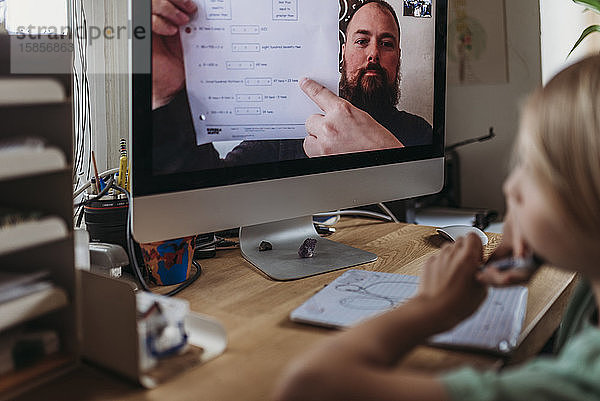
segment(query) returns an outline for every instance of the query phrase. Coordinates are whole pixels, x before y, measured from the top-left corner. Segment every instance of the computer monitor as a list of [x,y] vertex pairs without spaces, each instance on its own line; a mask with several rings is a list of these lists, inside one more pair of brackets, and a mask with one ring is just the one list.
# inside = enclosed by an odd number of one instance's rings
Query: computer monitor
[[[152,35],[133,37],[131,51],[133,237],[139,242],[144,243],[239,227],[241,254],[273,280],[290,280],[373,261],[376,255],[319,237],[314,229],[312,214],[435,193],[443,187],[444,163],[445,80],[447,0],[374,0],[313,0],[293,1],[267,0],[194,0],[197,10],[190,13],[191,20],[179,19],[179,31],[156,26]],[[304,75],[319,81],[336,94],[341,76],[340,96],[367,110],[405,146],[347,152],[342,149],[329,155],[308,157],[303,147],[304,121],[319,110],[301,91],[296,80]],[[169,22],[162,9],[152,11],[150,0],[132,0],[131,19],[137,32],[152,32],[152,21]],[[298,249],[308,237],[318,239],[314,255],[310,258],[299,257]],[[272,250],[260,251],[259,246],[264,240],[272,244]],[[162,96],[165,86],[171,88],[166,102]],[[162,0],[176,6],[184,2]]]

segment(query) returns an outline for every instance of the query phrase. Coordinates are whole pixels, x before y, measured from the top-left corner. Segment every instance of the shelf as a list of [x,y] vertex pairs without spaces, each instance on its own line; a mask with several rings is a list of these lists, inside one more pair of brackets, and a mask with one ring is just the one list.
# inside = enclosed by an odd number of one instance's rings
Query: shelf
[[66,159],[64,154],[60,149],[52,147],[39,149],[21,148],[0,149],[0,180],[15,179],[42,173],[44,174],[61,170],[67,167]]
[[38,220],[26,222],[0,229],[0,256],[5,254],[45,243],[62,239],[68,236],[68,229],[66,224],[60,217],[52,216],[47,216]]
[[63,86],[57,81],[53,79],[39,78],[0,78],[0,88],[3,92],[3,96],[0,100],[0,106],[13,105],[40,104],[38,103],[56,103],[64,101],[66,97]]
[[68,305],[67,293],[62,289],[54,286],[25,296],[0,304],[0,331],[4,330],[24,322],[43,315]]
[[[10,47],[9,36],[0,34],[0,94],[0,119],[2,126],[0,133],[0,193],[4,194],[1,206],[3,216],[14,215],[14,221],[24,220],[16,224],[4,224],[0,231],[0,273],[34,274],[47,271],[49,282],[46,286],[43,280],[36,283],[34,292],[27,293],[24,285],[2,289],[5,301],[0,303],[0,335],[8,335],[14,326],[26,325],[56,333],[60,341],[59,352],[46,357],[31,366],[0,376],[0,401],[9,399],[59,375],[76,365],[79,359],[78,320],[76,298],[77,279],[74,265],[72,177],[73,171],[73,108],[71,74],[15,75],[8,72]],[[66,66],[71,61],[66,53],[59,61]],[[21,336],[23,331],[17,329],[14,336]],[[8,294],[16,297],[8,301]],[[35,220],[34,216],[44,216]]]
[[[32,366],[0,376],[0,398],[7,396],[9,392],[21,391],[32,385],[32,382],[39,381],[41,377],[49,375],[54,375],[60,372],[60,370],[71,366],[76,362],[76,357],[72,355],[67,355],[60,353],[47,356],[42,360]],[[52,377],[45,377],[49,379]]]

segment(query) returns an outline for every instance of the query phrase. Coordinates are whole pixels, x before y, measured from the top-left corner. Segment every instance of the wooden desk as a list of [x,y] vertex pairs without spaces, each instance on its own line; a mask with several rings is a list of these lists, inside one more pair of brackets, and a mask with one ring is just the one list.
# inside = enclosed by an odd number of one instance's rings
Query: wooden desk
[[[44,399],[79,400],[211,400],[267,400],[274,381],[288,362],[321,339],[332,334],[331,330],[293,323],[288,320],[289,313],[325,285],[342,273],[338,271],[291,282],[277,282],[269,280],[241,258],[239,251],[222,251],[216,259],[202,261],[203,275],[192,287],[182,292],[181,296],[190,301],[192,310],[214,316],[225,325],[229,338],[228,348],[223,355],[176,378],[151,391],[145,391],[107,373],[88,366],[83,366],[70,374],[25,396],[21,400]],[[413,351],[401,364],[412,368],[439,371],[466,364],[484,368],[496,368],[507,362],[519,361],[538,352],[556,328],[575,282],[574,275],[549,268],[543,268],[531,282],[522,344],[509,361],[487,355],[443,350],[422,346]],[[431,227],[347,219],[338,224],[338,232],[331,238],[376,253],[379,257],[377,261],[360,267],[362,269],[418,275],[425,260],[444,243]],[[488,253],[499,243],[499,235],[490,234],[490,244],[485,248]]]

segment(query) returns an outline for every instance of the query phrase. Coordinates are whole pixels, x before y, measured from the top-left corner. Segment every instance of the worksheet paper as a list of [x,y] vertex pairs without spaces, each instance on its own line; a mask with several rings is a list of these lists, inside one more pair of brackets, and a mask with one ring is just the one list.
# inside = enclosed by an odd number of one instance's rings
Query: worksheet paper
[[186,73],[186,86],[198,144],[220,141],[262,140],[304,138],[306,134],[304,124],[308,116],[322,111],[300,90],[298,83],[301,77],[311,77],[337,94],[339,78],[338,0],[194,0],[198,6],[198,11],[190,22],[180,30]]
[[[417,293],[419,278],[415,276],[359,270],[349,270],[343,274],[292,312],[290,317],[293,321],[337,328],[351,327],[366,319],[386,311],[404,303]],[[498,353],[508,353],[517,346],[526,310],[528,291],[526,287],[517,286],[505,288],[491,288],[485,301],[473,315],[451,330],[430,338],[430,343],[444,346],[482,349]]]

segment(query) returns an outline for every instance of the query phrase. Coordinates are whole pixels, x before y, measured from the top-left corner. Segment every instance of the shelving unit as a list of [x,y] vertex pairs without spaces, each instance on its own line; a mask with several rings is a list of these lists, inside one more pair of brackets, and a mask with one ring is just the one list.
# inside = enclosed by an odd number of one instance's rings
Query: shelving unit
[[[76,300],[76,282],[74,260],[72,185],[72,108],[68,76],[53,77],[23,76],[19,77],[5,74],[0,67],[0,84],[17,92],[20,84],[23,90],[20,96],[12,96],[11,100],[0,99],[0,140],[26,136],[42,138],[47,144],[47,148],[36,151],[0,152],[0,207],[18,210],[41,212],[45,217],[38,221],[24,223],[5,229],[0,229],[0,272],[25,273],[48,271],[54,287],[0,304],[0,337],[7,329],[24,325],[28,328],[56,330],[60,341],[59,353],[49,356],[31,366],[0,376],[0,400],[8,399],[75,366],[79,358],[79,348]],[[6,67],[8,50],[6,37],[0,37],[0,66]],[[45,89],[60,87],[65,95],[61,97],[55,94],[50,97]],[[44,91],[38,97],[35,90]]]
[[0,332],[17,325],[34,319],[38,317],[67,306],[69,301],[65,290],[59,287],[52,286],[17,298],[13,300],[2,303],[0,309],[2,312],[0,315]]
[[48,242],[57,241],[69,237],[69,230],[66,224],[62,218],[57,216],[47,216],[36,221],[26,222],[0,230],[0,256],[6,254],[38,245]]
[[59,171],[67,167],[64,154],[60,149],[54,148],[44,148],[46,149],[33,150],[23,149],[16,150],[0,151],[0,179],[5,180],[56,171]]

